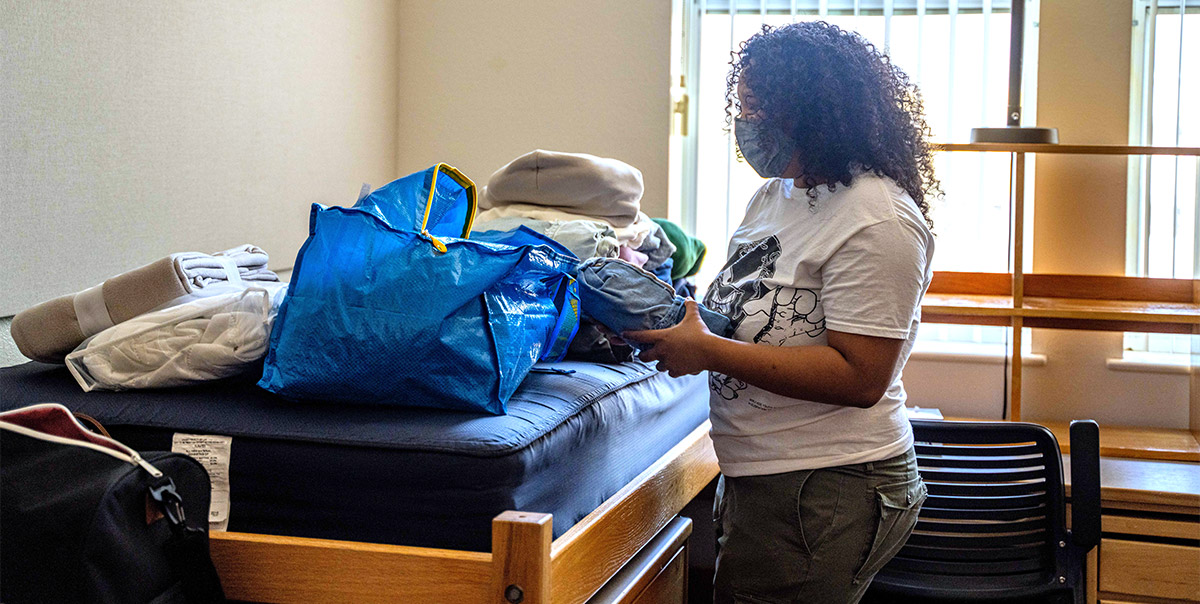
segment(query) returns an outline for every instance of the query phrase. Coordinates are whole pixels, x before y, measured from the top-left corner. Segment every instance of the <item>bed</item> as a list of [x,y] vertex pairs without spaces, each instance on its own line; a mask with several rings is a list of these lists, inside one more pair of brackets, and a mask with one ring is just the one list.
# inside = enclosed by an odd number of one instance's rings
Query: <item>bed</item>
[[117,438],[141,450],[168,450],[174,433],[231,435],[229,531],[212,533],[212,553],[230,598],[257,601],[579,602],[595,597],[627,602],[677,579],[681,563],[685,569],[687,524],[675,516],[717,473],[707,433],[707,387],[704,375],[674,380],[641,363],[610,365],[571,362],[538,366],[510,401],[507,416],[488,416],[408,408],[287,402],[259,390],[249,380],[231,380],[197,388],[114,393],[81,393],[63,368],[33,363],[0,370],[1,409],[52,400],[97,418]]

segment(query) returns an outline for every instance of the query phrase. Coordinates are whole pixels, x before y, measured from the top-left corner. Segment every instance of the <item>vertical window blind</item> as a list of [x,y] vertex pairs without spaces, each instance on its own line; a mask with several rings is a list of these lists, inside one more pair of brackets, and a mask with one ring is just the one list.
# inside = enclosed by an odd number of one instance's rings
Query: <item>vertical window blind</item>
[[[1135,0],[1133,4],[1131,75],[1130,143],[1136,145],[1200,147],[1200,144],[1200,57],[1200,0]],[[1129,161],[1129,206],[1127,244],[1127,273],[1136,276],[1180,278],[1200,278],[1200,189],[1200,157],[1134,156]],[[1164,334],[1127,334],[1126,349],[1156,353],[1190,353],[1189,337]]]

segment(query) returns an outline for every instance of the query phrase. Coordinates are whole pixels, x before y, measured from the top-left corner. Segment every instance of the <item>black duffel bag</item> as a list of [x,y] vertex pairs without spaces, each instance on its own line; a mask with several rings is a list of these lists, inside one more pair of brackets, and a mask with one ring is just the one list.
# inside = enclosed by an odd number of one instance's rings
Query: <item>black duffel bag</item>
[[57,404],[42,404],[0,413],[0,600],[6,604],[57,602],[169,603],[197,604],[223,601],[223,593],[209,554],[207,526],[211,485],[206,470],[192,458],[178,453],[158,452],[141,455],[113,439],[86,430],[65,407]]

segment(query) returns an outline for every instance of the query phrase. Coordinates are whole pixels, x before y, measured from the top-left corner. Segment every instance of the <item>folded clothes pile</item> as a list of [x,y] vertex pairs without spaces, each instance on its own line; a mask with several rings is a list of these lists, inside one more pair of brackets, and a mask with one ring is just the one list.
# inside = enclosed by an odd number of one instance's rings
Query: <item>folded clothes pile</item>
[[700,269],[706,254],[706,246],[700,239],[690,236],[678,225],[667,219],[656,218],[651,219],[662,228],[666,237],[670,240],[675,247],[675,251],[672,255],[673,267],[670,275],[672,282],[694,276]]
[[[585,154],[536,150],[521,156],[494,172],[483,192],[473,229],[478,232],[507,231],[524,226],[556,240],[581,259],[602,258],[618,260],[672,286],[663,302],[682,318],[682,296],[675,300],[675,291],[695,294],[693,279],[705,256],[705,245],[668,220],[649,218],[639,207],[645,188],[640,170],[619,160]],[[599,327],[593,307],[583,303],[584,318],[566,356],[572,359],[613,363],[631,360],[635,351],[626,344],[611,341]],[[596,311],[612,319],[611,304],[594,295]],[[663,308],[655,307],[648,309],[658,319]],[[657,283],[651,291],[656,293],[664,283]]]
[[209,289],[225,291],[182,304],[144,314],[109,328],[89,339],[65,359],[69,370],[84,391],[111,390],[183,386],[237,375],[256,364],[267,352],[271,323],[286,290],[287,283],[263,282],[259,285],[243,289],[233,284],[212,284]]
[[533,206],[542,210],[580,217],[591,217],[621,228],[628,227],[636,221],[644,188],[641,172],[636,168],[619,160],[584,154],[534,150],[515,159],[495,172],[490,178],[479,206],[484,210],[517,205]]
[[87,338],[113,326],[153,310],[185,301],[189,295],[200,295],[205,288],[217,283],[278,282],[278,276],[267,269],[268,255],[261,249],[252,245],[245,245],[209,255],[193,252],[177,253],[150,264],[113,277],[94,287],[45,302],[21,312],[15,316],[11,325],[11,334],[18,348],[26,357],[43,362],[62,362],[66,356]]
[[510,230],[519,226],[526,226],[563,244],[580,258],[598,257],[619,257],[669,279],[675,247],[660,226],[639,209],[644,189],[642,174],[638,169],[619,160],[584,154],[536,150],[519,157],[495,172],[484,189],[474,227],[476,231]]

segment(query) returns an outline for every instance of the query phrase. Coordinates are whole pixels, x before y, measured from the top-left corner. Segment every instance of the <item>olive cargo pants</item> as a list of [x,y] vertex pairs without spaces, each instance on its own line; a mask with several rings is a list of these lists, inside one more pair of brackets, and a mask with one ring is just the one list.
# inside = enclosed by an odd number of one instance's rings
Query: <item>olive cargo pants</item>
[[719,478],[714,512],[718,546],[714,599],[715,604],[854,603],[862,597],[875,574],[900,550],[915,526],[918,511],[928,492],[916,469],[915,452],[911,449],[904,454],[882,461],[769,475]]

